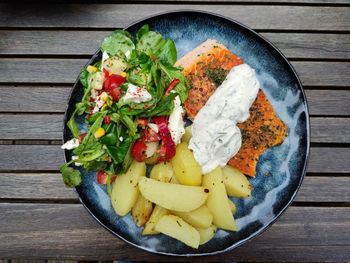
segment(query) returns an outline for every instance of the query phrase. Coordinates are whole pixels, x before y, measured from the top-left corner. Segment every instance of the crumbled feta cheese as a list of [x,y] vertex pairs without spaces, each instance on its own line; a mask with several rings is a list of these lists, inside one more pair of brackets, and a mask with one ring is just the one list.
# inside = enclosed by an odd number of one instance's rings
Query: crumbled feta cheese
[[[77,162],[73,163],[77,166],[82,166],[82,163]],[[72,160],[77,160],[78,158],[78,156],[72,156]]]
[[139,103],[150,101],[152,98],[151,94],[144,88],[138,87],[132,84],[128,84],[128,88],[126,93],[123,97],[124,102],[128,102]]
[[74,138],[70,140],[65,143],[61,146],[61,149],[71,150],[77,148],[79,145],[79,140],[75,138]]
[[185,132],[185,123],[183,119],[184,111],[181,105],[181,102],[179,96],[176,96],[174,100],[174,109],[169,118],[169,129],[173,140],[175,144],[176,144],[180,143],[181,139]]
[[108,53],[104,51],[102,54],[101,67],[100,65],[101,72],[103,69],[103,65],[105,60],[109,58],[109,57]]
[[159,131],[158,125],[157,125],[153,123],[149,123],[147,124],[149,128],[153,130],[155,133],[158,133]]
[[93,110],[92,113],[93,114],[99,112],[99,110],[100,108],[96,105]]
[[130,50],[126,51],[125,54],[126,58],[129,58],[131,53]]
[[122,143],[124,139],[123,137],[119,137],[119,139]]

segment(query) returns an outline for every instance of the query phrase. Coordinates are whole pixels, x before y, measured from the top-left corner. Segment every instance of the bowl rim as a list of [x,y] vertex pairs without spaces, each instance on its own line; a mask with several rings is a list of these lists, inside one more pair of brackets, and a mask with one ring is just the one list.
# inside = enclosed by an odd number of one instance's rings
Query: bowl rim
[[[160,16],[164,16],[172,14],[192,14],[208,15],[208,16],[221,19],[237,25],[243,28],[249,32],[267,43],[282,59],[289,67],[293,73],[301,92],[303,102],[305,106],[306,120],[306,148],[304,164],[297,187],[287,203],[274,217],[270,222],[249,236],[223,249],[212,252],[179,254],[175,253],[158,251],[133,243],[120,235],[111,229],[99,219],[82,199],[79,194],[77,188],[75,188],[75,192],[80,202],[94,219],[109,232],[121,240],[137,248],[154,254],[178,257],[195,257],[217,255],[230,251],[246,243],[256,237],[260,235],[272,226],[280,216],[284,213],[294,200],[304,179],[309,162],[310,156],[310,148],[311,132],[309,110],[308,103],[302,83],[297,73],[292,65],[279,49],[267,39],[260,34],[249,27],[229,17],[212,12],[192,9],[178,9],[159,13],[148,16],[131,23],[122,29],[126,30],[146,20],[152,19]],[[66,124],[68,120],[68,110],[70,106],[70,101],[76,89],[77,85],[79,85],[80,79],[78,76],[72,87],[68,97],[64,115],[63,128],[63,134],[62,143],[67,136]],[[91,64],[89,63],[99,56],[100,50],[99,48],[84,66]],[[67,162],[68,156],[68,151],[64,150],[64,161]]]

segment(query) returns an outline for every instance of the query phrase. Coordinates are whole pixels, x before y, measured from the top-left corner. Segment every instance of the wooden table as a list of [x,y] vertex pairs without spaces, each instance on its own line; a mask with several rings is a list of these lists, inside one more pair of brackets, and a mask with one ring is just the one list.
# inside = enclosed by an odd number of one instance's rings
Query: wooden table
[[153,255],[134,248],[117,239],[95,222],[79,202],[73,190],[65,188],[58,172],[59,165],[63,163],[63,152],[60,147],[62,137],[63,115],[71,88],[81,68],[98,47],[101,40],[115,28],[121,28],[138,19],[161,12],[178,9],[195,9],[211,11],[233,18],[251,27],[273,42],[292,62],[302,80],[308,99],[311,116],[312,138],[311,156],[307,174],[296,200],[283,216],[268,230],[256,239],[229,253],[200,259],[207,261],[219,260],[252,261],[350,261],[350,51],[350,0],[236,0],[215,2],[194,0],[188,3],[182,1],[175,5],[174,1],[146,4],[136,1],[131,4],[61,4],[52,6],[40,4],[0,4],[0,198],[0,259],[45,259],[108,260],[117,259],[140,260],[172,260],[166,257]]

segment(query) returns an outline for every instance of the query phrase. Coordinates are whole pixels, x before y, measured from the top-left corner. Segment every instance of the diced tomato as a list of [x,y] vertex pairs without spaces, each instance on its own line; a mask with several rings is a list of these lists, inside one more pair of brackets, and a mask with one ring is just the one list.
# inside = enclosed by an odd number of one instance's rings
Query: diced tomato
[[110,121],[110,116],[106,115],[104,118],[104,123],[106,124],[110,124],[111,120]]
[[112,97],[113,101],[118,101],[121,95],[122,95],[122,91],[120,87],[117,87],[115,88],[110,91],[109,92],[109,93]]
[[104,82],[103,87],[105,91],[109,92],[118,87],[120,88],[123,83],[125,82],[125,78],[119,75],[114,74],[110,76],[106,76],[106,78]]
[[84,132],[79,135],[79,140],[78,138],[79,142],[79,143],[83,143],[82,142],[87,134],[88,133]]
[[106,184],[107,182],[108,176],[106,172],[102,170],[99,170],[97,174],[97,183],[100,184]]
[[146,157],[147,157],[146,154],[147,146],[143,140],[139,139],[134,144],[131,153],[133,157],[136,161],[141,162],[145,161]]
[[145,128],[148,123],[148,122],[147,118],[138,118],[137,120],[137,124],[143,128]]
[[143,138],[145,142],[157,142],[161,140],[161,136],[157,133],[148,127],[146,127],[146,128],[142,130],[142,138]]

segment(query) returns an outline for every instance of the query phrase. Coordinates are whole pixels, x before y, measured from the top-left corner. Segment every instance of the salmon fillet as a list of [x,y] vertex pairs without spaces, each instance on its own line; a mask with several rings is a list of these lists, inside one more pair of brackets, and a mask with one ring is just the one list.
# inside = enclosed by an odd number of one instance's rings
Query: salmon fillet
[[184,68],[183,73],[188,80],[191,87],[188,98],[184,104],[186,110],[189,118],[193,120],[196,115],[205,104],[208,99],[225,78],[231,68],[243,63],[242,59],[231,52],[223,45],[215,40],[209,39],[177,61],[175,65],[180,66]]
[[[223,45],[215,40],[210,40],[206,41],[177,61],[176,65],[184,68],[183,73],[190,85],[189,95],[184,104],[186,110],[189,118],[193,120],[198,112],[205,104],[209,98],[215,91],[225,78],[228,73],[233,67],[244,63],[242,59],[230,51]],[[239,151],[227,164],[238,169],[245,174],[254,177],[256,173],[256,168],[259,158],[268,148],[281,144],[287,135],[288,128],[276,114],[272,106],[263,91],[259,90],[258,95],[250,110],[250,116],[246,122],[238,124],[242,134],[242,145]]]
[[242,144],[239,151],[228,163],[229,165],[238,169],[247,175],[255,177],[256,167],[260,156],[269,148],[281,144],[284,140],[288,133],[288,127],[276,114],[272,106],[268,100],[265,94],[262,90],[259,90],[257,97],[250,110],[250,116],[246,122],[240,123],[238,125],[242,134]]

